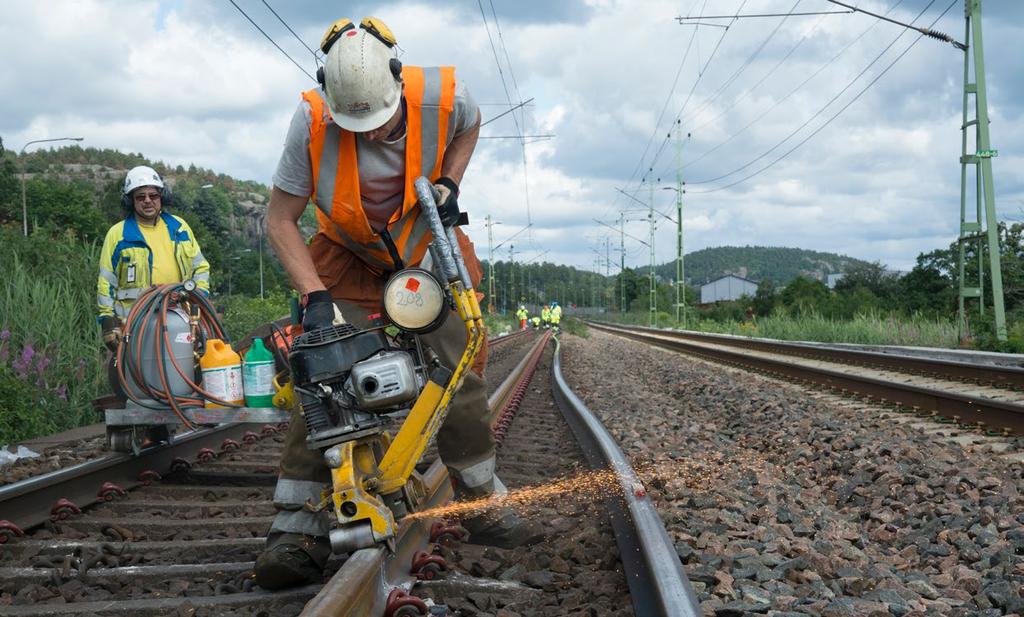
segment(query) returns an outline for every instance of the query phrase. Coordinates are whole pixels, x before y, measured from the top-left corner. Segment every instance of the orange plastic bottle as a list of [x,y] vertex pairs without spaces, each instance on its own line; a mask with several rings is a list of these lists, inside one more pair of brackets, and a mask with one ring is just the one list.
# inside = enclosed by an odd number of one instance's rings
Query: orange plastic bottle
[[[200,359],[203,381],[202,388],[211,395],[221,400],[240,405],[244,405],[244,396],[241,358],[232,348],[229,344],[219,339],[209,339],[206,345],[206,350]],[[206,408],[225,408],[225,406],[208,400],[204,403]]]

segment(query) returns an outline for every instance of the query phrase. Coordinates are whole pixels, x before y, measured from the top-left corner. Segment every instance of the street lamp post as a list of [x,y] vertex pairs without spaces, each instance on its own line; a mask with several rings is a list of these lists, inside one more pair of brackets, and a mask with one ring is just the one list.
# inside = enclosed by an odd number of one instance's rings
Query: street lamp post
[[258,231],[259,243],[258,252],[259,250],[259,266],[260,288],[260,299],[264,300],[264,278],[263,255],[263,231],[265,219],[265,216],[259,219]]
[[63,137],[59,138],[53,138],[28,141],[19,152],[19,164],[21,167],[22,208],[23,222],[23,236],[28,237],[27,212],[27,205],[25,175],[23,156],[29,145],[40,143],[62,141],[81,141],[85,138],[79,137]]

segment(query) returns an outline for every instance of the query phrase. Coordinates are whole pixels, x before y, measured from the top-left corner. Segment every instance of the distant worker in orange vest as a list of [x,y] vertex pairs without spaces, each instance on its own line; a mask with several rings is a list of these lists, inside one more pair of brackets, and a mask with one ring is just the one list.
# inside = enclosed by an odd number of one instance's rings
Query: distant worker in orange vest
[[516,312],[516,316],[519,321],[521,330],[525,330],[527,325],[528,313],[524,305],[520,305],[519,309]]
[[[320,87],[305,91],[291,122],[276,173],[267,218],[268,237],[303,300],[305,314],[302,325],[306,332],[332,325],[336,306],[348,322],[358,327],[369,327],[368,315],[380,312],[384,284],[392,272],[422,263],[432,236],[418,205],[413,183],[418,176],[427,176],[440,194],[438,209],[445,227],[466,224],[458,205],[459,187],[479,136],[479,108],[451,67],[404,67],[397,57],[395,37],[382,21],[368,16],[358,26],[346,18],[331,25],[321,42],[325,66],[317,72]],[[331,484],[330,471],[319,452],[307,448],[304,422],[291,421],[274,498],[278,513],[271,526],[266,548],[256,561],[255,578],[260,587],[276,589],[319,581],[330,551],[328,514],[312,512],[304,505],[321,502],[321,490]],[[502,486],[494,474],[496,461],[482,361],[467,373],[437,436],[438,451],[456,485],[456,498],[488,497]],[[508,548],[541,540],[542,528],[503,507],[463,521],[474,542]],[[462,321],[456,315],[437,330],[421,338],[448,366],[456,365],[468,340]],[[307,248],[297,223],[310,200],[315,201],[319,230]],[[474,285],[479,283],[482,270],[468,236],[457,228],[460,247]]]

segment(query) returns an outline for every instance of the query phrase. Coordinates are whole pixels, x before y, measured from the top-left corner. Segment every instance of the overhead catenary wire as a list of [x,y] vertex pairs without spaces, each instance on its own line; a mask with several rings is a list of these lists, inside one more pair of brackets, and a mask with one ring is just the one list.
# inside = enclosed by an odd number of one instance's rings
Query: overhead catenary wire
[[[638,163],[627,182],[632,182],[638,171],[642,168],[651,144],[660,127],[664,112],[675,93],[675,87],[696,36],[697,29],[695,28],[674,81],[665,103]],[[675,125],[684,112],[686,107],[720,47],[729,29],[727,26],[723,30],[706,62],[702,63],[698,61],[698,75],[672,124]],[[636,195],[643,187],[647,177],[667,143],[668,137],[666,136],[648,167],[648,172],[644,174],[632,193],[621,192],[631,198],[636,199]],[[742,10],[748,0],[743,0],[738,10]],[[612,208],[617,204],[618,195],[612,203]],[[707,0],[704,1],[702,11],[706,8]]]
[[[735,81],[754,61],[763,51],[768,44],[775,36],[788,19],[789,14],[784,14],[783,17],[747,58],[710,96],[706,97],[700,105],[689,113],[688,117],[677,119],[682,123],[687,123],[696,118],[701,111],[710,105],[713,101],[717,100],[724,91],[735,82]],[[792,11],[804,0],[796,0],[793,6],[790,10]]]
[[[810,74],[798,85],[788,90],[785,95],[777,100],[760,114],[721,142],[705,151],[694,158],[683,163],[683,167],[689,167],[710,155],[726,145],[796,94],[807,84],[820,74],[877,26],[879,22],[872,22],[869,26]],[[891,12],[900,6],[905,0],[899,0],[888,10]],[[710,121],[692,130],[696,131],[707,125]],[[781,62],[776,67],[781,66]]]
[[[758,156],[743,165],[724,174],[702,180],[688,181],[688,185],[710,184],[736,174],[748,168],[769,155],[804,129],[815,119],[822,114],[845,93],[852,88],[861,77],[873,66],[880,61],[887,52],[906,34],[907,30],[903,30],[887,45],[845,86],[804,122],[776,144]],[[933,5],[936,0],[931,0],[913,21],[918,19]]]
[[[673,121],[673,126],[681,118],[688,104],[711,63],[719,50],[724,39],[728,32],[726,28],[722,33],[707,60],[699,71],[697,78],[690,90],[679,111]],[[670,137],[670,133],[667,133],[651,161],[648,168],[648,173],[652,173],[654,166],[669,142]],[[634,191],[634,195],[640,190],[647,179],[647,174],[641,178],[640,183]],[[748,0],[744,0],[738,10],[742,10]]]
[[[526,117],[522,102],[522,97],[508,50],[505,44],[499,20],[495,8],[493,0],[489,0],[493,19],[498,36],[499,43],[506,61],[516,98],[521,103],[509,111],[514,111],[517,107],[521,109],[522,128],[519,133],[525,132],[526,126]],[[533,245],[532,222],[529,183],[529,178],[527,154],[525,145],[539,141],[533,138],[530,142],[525,135],[521,141],[521,153],[524,171],[524,197],[528,226],[531,230],[527,235],[528,241]]]
[[316,78],[304,68],[293,58],[268,34],[233,0],[228,0],[246,19],[254,27],[272,44],[298,68],[313,81],[316,82]]
[[[670,104],[687,59],[689,55],[696,37],[697,29],[695,28],[692,33],[686,48],[677,68],[672,84],[666,97],[654,127],[648,139],[644,149],[636,166],[627,181],[627,183],[631,183],[643,165],[644,162],[660,126],[666,110]],[[615,199],[612,203],[612,209],[616,205],[618,198],[616,194]]]
[[274,9],[266,0],[261,0],[266,7],[297,40],[313,55],[314,59],[318,59],[317,51],[311,48],[290,26]]
[[[530,210],[529,191],[528,167],[525,148],[526,143],[522,128],[515,113],[511,113],[516,133],[519,137],[524,171],[524,195],[527,217],[527,226],[523,229],[530,229],[532,225],[532,219]],[[510,108],[514,105],[497,50],[490,29],[482,0],[478,0],[478,4],[485,29],[507,101]],[[496,29],[501,39],[500,26],[492,1],[491,7]],[[518,94],[518,87],[515,81],[510,60],[509,62],[509,72]],[[504,52],[508,60],[507,48]]]
[[[696,194],[716,192],[730,188],[748,180],[762,173],[787,157],[824,129],[834,120],[857,101],[860,97],[878,81],[923,38],[928,35],[922,33],[898,55],[877,75],[849,101],[821,125],[789,150],[775,159],[771,163],[740,179],[724,186],[706,190],[688,191]],[[932,23],[929,28],[946,15],[959,0],[953,0],[950,4]],[[925,10],[933,4],[933,0]]]
[[678,17],[674,18],[682,24],[691,19],[733,19],[755,17],[759,18],[774,17],[807,16],[849,14],[854,12],[852,9],[845,11],[828,11],[773,13],[751,14],[717,15],[701,15],[693,17]]
[[967,49],[966,45],[957,41],[947,34],[933,30],[931,27],[920,27],[905,23],[899,21],[837,0],[826,0],[834,4],[845,7],[851,10],[851,12],[860,12],[884,21],[917,31],[923,35],[945,42],[950,43],[963,51]]

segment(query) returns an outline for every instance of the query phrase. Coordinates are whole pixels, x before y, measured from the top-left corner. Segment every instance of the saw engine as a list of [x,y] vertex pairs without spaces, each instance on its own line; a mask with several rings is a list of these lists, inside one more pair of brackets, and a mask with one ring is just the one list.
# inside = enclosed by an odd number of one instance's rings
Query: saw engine
[[296,391],[299,395],[308,435],[307,444],[312,449],[323,449],[335,444],[378,433],[391,423],[415,401],[426,380],[426,368],[418,350],[393,347],[383,329],[360,330],[349,324],[341,324],[303,334],[294,341],[289,358]]

